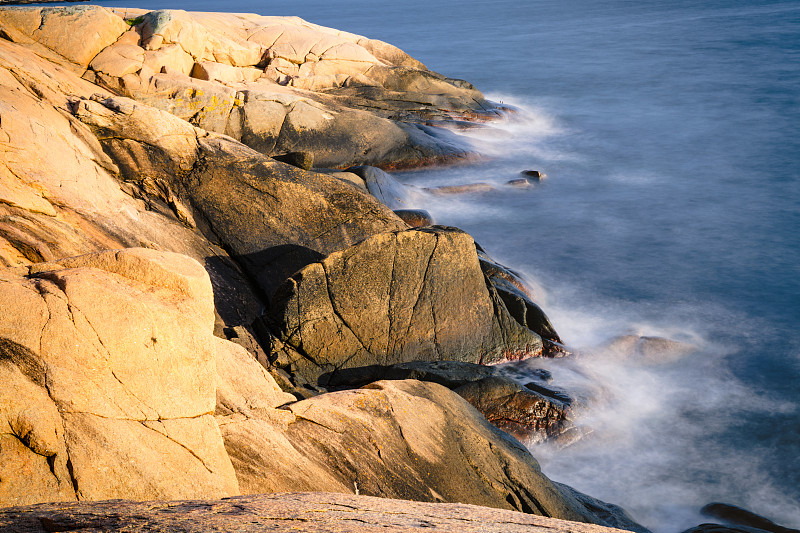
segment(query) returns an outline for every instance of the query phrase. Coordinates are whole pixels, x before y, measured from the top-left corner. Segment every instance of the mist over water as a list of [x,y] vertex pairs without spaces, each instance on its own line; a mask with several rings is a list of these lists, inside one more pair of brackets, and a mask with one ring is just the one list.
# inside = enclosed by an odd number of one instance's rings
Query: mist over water
[[[488,95],[522,110],[498,132],[469,132],[474,146],[491,160],[466,168],[429,170],[397,176],[416,186],[484,182],[495,184],[495,192],[451,198],[429,197],[422,203],[439,222],[463,227],[498,260],[527,274],[538,286],[537,297],[563,338],[576,352],[575,360],[533,361],[526,364],[551,370],[555,384],[589,399],[578,422],[593,433],[565,450],[546,444],[531,447],[547,475],[597,497],[622,505],[646,526],[658,532],[675,532],[709,520],[697,513],[706,502],[721,501],[743,506],[790,527],[800,527],[800,335],[800,238],[800,144],[800,6],[786,3],[709,4],[649,3],[602,2],[570,7],[564,14],[547,1],[536,12],[548,19],[528,42],[546,53],[528,59],[530,76],[508,74],[514,81]],[[698,352],[662,365],[638,365],[595,347],[625,334],[661,336],[698,345]],[[531,191],[504,185],[526,169],[544,170],[550,177]]]
[[[796,1],[580,0],[561,2],[476,1],[300,0],[290,3],[233,0],[229,3],[144,0],[137,7],[297,15],[313,22],[392,42],[437,71],[472,82],[494,100],[521,108],[507,123],[469,132],[467,140],[488,159],[473,165],[396,174],[397,179],[417,187],[485,182],[496,186],[492,192],[453,196],[414,193],[415,206],[430,210],[439,223],[463,227],[498,261],[526,274],[535,287],[536,298],[576,356],[570,359],[535,360],[522,364],[546,366],[554,374],[554,384],[585,395],[588,401],[579,422],[593,433],[569,448],[539,445],[532,449],[547,476],[625,508],[640,522],[659,533],[675,533],[704,521],[696,512],[711,500],[740,505],[790,527],[800,528],[800,98],[800,6]],[[631,333],[665,337],[695,344],[699,351],[675,361],[649,365],[635,364],[596,347],[617,336]],[[505,185],[526,169],[544,170],[549,178],[529,190]],[[132,2],[115,0],[100,4],[124,7]]]

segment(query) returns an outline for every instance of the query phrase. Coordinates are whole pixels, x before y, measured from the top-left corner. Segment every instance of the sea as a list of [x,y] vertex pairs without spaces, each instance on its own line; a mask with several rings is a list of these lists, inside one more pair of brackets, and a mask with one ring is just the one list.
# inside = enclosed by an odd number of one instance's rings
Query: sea
[[[470,81],[490,99],[518,109],[505,121],[464,134],[462,141],[485,157],[471,164],[394,174],[411,188],[489,182],[493,191],[458,195],[417,194],[414,207],[427,209],[439,223],[466,229],[496,260],[524,274],[536,296],[574,356],[544,363],[560,387],[598,385],[576,417],[588,435],[570,446],[530,445],[546,476],[619,506],[656,533],[676,533],[705,521],[698,509],[713,501],[742,506],[788,527],[800,528],[800,3],[796,0],[569,0],[404,0],[319,0],[267,1],[105,0],[100,5],[288,15],[393,43],[441,74]],[[644,362],[611,356],[601,347],[621,334],[665,337],[695,345],[696,352],[677,359]],[[548,177],[531,188],[508,186],[524,170],[540,170]]]

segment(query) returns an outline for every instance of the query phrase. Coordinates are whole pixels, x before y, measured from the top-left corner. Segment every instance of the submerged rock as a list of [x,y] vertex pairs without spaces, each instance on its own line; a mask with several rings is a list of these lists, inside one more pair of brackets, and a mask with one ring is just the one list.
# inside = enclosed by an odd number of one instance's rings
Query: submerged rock
[[634,335],[623,335],[615,338],[600,347],[593,350],[601,352],[607,356],[625,360],[637,364],[661,364],[673,362],[699,350],[697,345],[661,337]]
[[425,188],[424,190],[433,194],[441,195],[458,194],[491,192],[495,187],[487,183],[474,183],[472,184],[446,186],[442,186],[429,188]]
[[532,187],[532,181],[526,178],[522,178],[518,179],[515,179],[507,181],[506,184],[514,187],[521,188],[528,188]]

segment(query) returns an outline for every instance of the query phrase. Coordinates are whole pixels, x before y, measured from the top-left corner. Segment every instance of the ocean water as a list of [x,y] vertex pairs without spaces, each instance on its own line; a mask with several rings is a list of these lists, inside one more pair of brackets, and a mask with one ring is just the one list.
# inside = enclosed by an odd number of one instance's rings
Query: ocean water
[[[471,81],[492,99],[519,107],[520,112],[507,122],[464,139],[487,158],[478,164],[397,174],[397,178],[413,187],[486,182],[496,186],[493,192],[456,196],[416,195],[417,207],[428,209],[440,223],[458,226],[471,233],[497,260],[526,274],[554,325],[577,355],[571,359],[545,362],[559,384],[577,388],[601,385],[579,421],[593,433],[564,450],[546,444],[531,447],[547,476],[619,505],[656,533],[675,533],[705,521],[697,512],[706,502],[721,501],[743,506],[790,527],[800,528],[800,161],[800,3],[793,1],[656,1],[652,0],[478,1],[297,0],[293,2],[117,1],[101,5],[296,15],[313,22],[392,42],[440,73]],[[596,347],[620,334],[661,335],[697,345],[698,352],[676,361],[646,366],[618,360]],[[519,189],[505,185],[525,169],[544,170],[549,178],[532,189]]]

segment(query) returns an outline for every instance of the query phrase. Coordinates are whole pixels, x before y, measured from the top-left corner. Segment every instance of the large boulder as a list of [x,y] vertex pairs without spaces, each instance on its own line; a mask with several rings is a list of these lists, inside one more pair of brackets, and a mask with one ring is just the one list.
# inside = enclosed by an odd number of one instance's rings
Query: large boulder
[[17,311],[0,315],[0,359],[5,377],[2,410],[4,425],[12,430],[3,434],[0,502],[5,505],[57,499],[159,498],[218,497],[238,493],[238,484],[212,413],[216,404],[213,294],[208,275],[199,263],[184,256],[143,249],[127,249],[93,254],[0,271],[0,307]]
[[[85,69],[98,54],[107,47],[114,44],[129,27],[122,19],[106,9],[99,9],[94,6],[44,7],[18,7],[3,8],[0,24],[3,29],[11,28],[11,38],[24,41],[33,40],[56,52]],[[74,31],[81,27],[85,31]]]
[[451,360],[485,364],[541,354],[542,345],[540,337],[511,318],[496,293],[491,292],[480,268],[474,242],[468,234],[454,228],[432,227],[376,235],[343,251],[331,254],[321,261],[307,266],[285,282],[277,291],[268,316],[270,325],[283,345],[280,362],[311,381],[326,384],[339,369],[378,364],[384,365],[419,360]]

